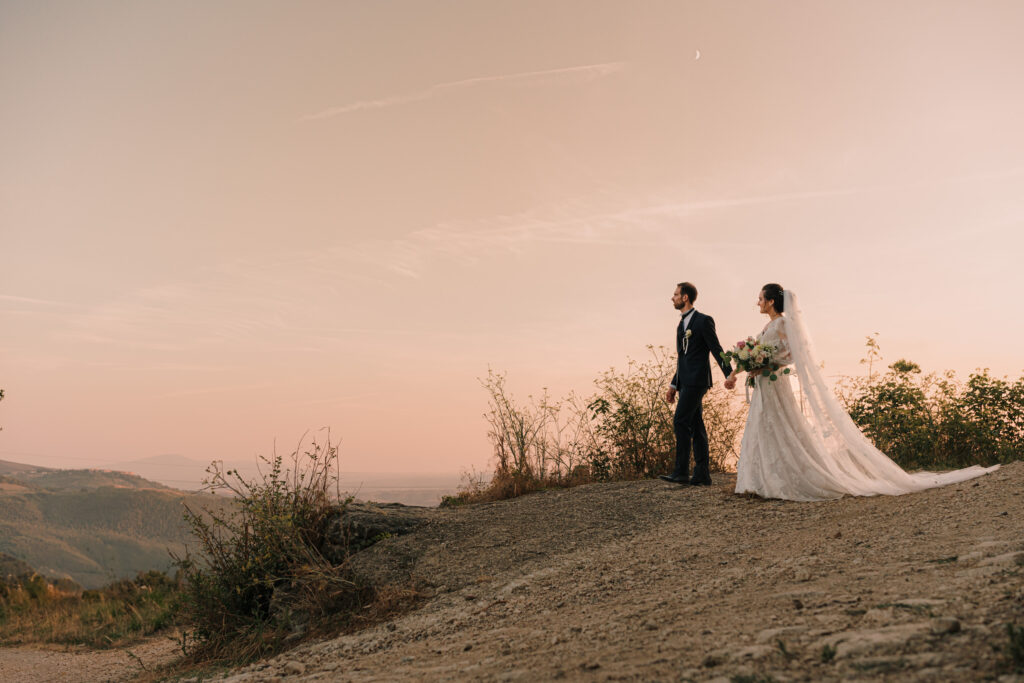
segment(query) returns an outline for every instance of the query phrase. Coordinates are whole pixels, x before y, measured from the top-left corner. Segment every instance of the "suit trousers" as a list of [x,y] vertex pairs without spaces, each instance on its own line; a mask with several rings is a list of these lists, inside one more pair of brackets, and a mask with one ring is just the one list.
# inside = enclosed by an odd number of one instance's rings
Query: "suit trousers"
[[676,453],[675,464],[672,476],[682,478],[688,477],[691,446],[693,450],[694,460],[693,481],[710,482],[708,437],[703,418],[702,401],[709,388],[700,386],[682,386],[679,391],[673,424],[676,440]]

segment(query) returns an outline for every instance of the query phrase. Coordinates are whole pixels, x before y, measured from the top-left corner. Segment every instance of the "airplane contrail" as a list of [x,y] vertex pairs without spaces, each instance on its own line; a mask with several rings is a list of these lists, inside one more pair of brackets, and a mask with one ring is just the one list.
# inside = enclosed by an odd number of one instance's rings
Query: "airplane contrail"
[[470,88],[490,83],[505,81],[530,81],[552,77],[559,78],[564,77],[583,76],[587,81],[608,76],[623,71],[626,66],[622,61],[596,64],[520,73],[478,77],[436,84],[422,90],[370,100],[363,100],[332,108],[313,114],[303,116],[300,120],[305,121],[325,119],[361,110],[389,107],[429,99],[448,90]]

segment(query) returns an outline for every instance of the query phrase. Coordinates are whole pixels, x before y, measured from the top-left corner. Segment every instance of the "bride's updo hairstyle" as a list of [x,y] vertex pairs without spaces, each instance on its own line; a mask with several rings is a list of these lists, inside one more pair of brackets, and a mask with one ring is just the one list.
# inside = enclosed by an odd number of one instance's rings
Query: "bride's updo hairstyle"
[[783,313],[784,307],[784,299],[782,286],[776,283],[770,283],[763,286],[764,298],[767,300],[772,301],[776,312]]

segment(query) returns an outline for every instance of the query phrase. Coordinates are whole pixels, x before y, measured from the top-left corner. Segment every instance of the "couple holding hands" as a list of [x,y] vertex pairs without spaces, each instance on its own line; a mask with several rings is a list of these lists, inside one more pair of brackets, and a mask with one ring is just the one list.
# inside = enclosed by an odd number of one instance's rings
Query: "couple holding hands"
[[[690,486],[711,486],[708,437],[703,418],[701,401],[712,385],[711,357],[726,375],[725,388],[732,390],[742,369],[734,369],[729,357],[743,358],[753,389],[737,467],[736,493],[751,493],[762,497],[802,501],[828,500],[844,496],[897,495],[964,481],[998,469],[976,466],[944,473],[907,473],[877,448],[864,436],[828,387],[817,363],[795,293],[771,282],[759,290],[757,305],[770,320],[758,336],[737,345],[739,352],[725,352],[718,339],[714,319],[694,309],[698,289],[692,284],[684,281],[676,286],[671,302],[681,315],[676,334],[677,370],[665,397],[669,403],[677,401],[674,418],[676,455],[673,473],[659,476],[665,481]],[[793,390],[791,376],[796,374],[808,410],[804,411]],[[688,476],[691,448],[694,461],[693,476]]]

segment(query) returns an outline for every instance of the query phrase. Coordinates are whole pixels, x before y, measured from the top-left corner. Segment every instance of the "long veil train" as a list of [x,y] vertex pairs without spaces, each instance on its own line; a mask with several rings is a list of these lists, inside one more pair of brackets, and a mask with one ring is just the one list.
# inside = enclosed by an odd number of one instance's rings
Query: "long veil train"
[[785,289],[783,296],[788,344],[806,408],[804,412],[810,429],[818,466],[826,470],[841,490],[852,495],[897,495],[969,480],[998,469],[998,465],[987,467],[975,466],[943,473],[926,472],[908,473],[875,447],[856,425],[828,387],[816,361],[810,336],[803,321],[798,299],[794,292]]

